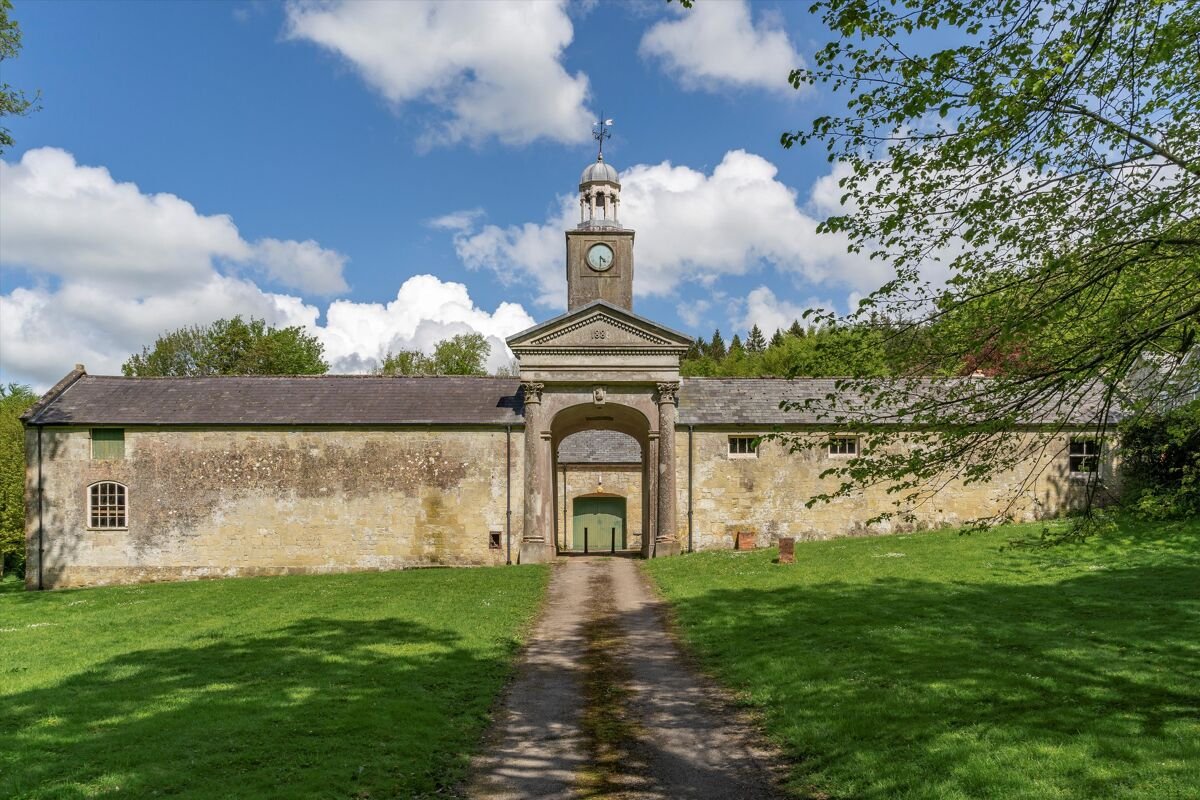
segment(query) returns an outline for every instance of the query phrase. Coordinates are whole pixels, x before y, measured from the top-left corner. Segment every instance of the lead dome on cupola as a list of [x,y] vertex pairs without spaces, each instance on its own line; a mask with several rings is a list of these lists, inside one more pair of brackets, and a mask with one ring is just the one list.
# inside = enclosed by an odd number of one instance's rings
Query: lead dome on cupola
[[618,174],[617,170],[610,165],[604,162],[602,156],[586,167],[581,176],[580,185],[598,182],[619,183]]

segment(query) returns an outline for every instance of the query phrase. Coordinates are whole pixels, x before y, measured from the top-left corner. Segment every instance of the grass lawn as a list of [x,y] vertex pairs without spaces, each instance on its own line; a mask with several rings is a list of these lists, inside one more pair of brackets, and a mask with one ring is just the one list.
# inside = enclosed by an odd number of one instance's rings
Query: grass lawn
[[708,670],[760,711],[769,734],[795,759],[791,783],[798,795],[821,798],[1200,798],[1200,521],[1152,525],[1125,521],[1117,533],[1084,544],[1041,551],[1000,551],[1015,528],[968,536],[945,532],[797,544],[795,565],[772,564],[776,551],[698,554],[644,565],[675,609],[681,633]]
[[37,593],[0,591],[0,798],[169,797],[208,798],[408,798],[434,794],[461,779],[545,585],[547,571],[539,566],[228,580]]

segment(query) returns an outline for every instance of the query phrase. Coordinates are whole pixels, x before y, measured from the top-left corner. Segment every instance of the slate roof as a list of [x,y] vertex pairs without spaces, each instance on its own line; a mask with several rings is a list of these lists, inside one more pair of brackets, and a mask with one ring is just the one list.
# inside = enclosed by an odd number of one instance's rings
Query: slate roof
[[[838,388],[838,378],[800,378],[793,380],[778,378],[695,378],[683,380],[679,394],[678,421],[684,425],[737,425],[762,427],[778,425],[829,424],[834,417],[847,417],[856,407],[866,408],[853,389]],[[1102,395],[1097,385],[1080,391],[1076,396],[1062,399],[1058,405],[1029,410],[1021,420],[1021,424],[1055,423],[1062,420],[1081,425],[1094,425],[1100,416]],[[919,379],[904,387],[915,395],[935,399],[945,395],[951,383],[974,382],[975,378],[952,378],[948,379]],[[779,404],[784,399],[799,403],[813,400],[815,409],[780,410]],[[828,406],[827,398],[830,394],[838,397],[837,411],[823,417],[819,410]],[[878,419],[886,412],[873,410],[868,416]],[[1110,413],[1110,422],[1118,419],[1120,415],[1114,408]],[[985,382],[967,388],[987,390]]]
[[794,381],[766,378],[696,378],[683,380],[678,397],[678,419],[681,424],[704,425],[772,425],[776,424],[816,422],[815,416],[793,412],[784,413],[779,408],[780,401],[785,399],[801,401],[809,397],[819,399],[834,391],[834,379],[799,379]]
[[[133,378],[87,375],[77,370],[66,377],[22,417],[28,424],[37,425],[516,425],[523,424],[523,400],[518,379],[510,378],[451,376],[425,377],[391,377],[350,375],[169,378]],[[824,422],[814,411],[780,411],[779,401],[814,399],[820,404],[827,395],[838,393],[835,379],[684,378],[679,394],[679,425],[769,427],[775,425],[810,424]],[[1072,417],[1082,425],[1094,422],[1099,407],[1093,397],[1075,407]],[[615,443],[598,440],[602,452],[625,453]],[[928,390],[938,392],[939,382],[928,381]],[[1058,415],[1046,410],[1046,422]]]
[[563,439],[559,446],[558,459],[559,464],[624,463],[641,464],[641,449],[637,441],[633,437],[616,431],[590,430],[573,434]]
[[231,376],[184,378],[133,378],[83,375],[48,403],[33,408],[27,418],[28,424],[61,425],[109,424],[116,425],[252,425],[522,424],[523,404],[517,379],[508,378],[453,376],[429,377],[394,377],[343,375],[319,376]]

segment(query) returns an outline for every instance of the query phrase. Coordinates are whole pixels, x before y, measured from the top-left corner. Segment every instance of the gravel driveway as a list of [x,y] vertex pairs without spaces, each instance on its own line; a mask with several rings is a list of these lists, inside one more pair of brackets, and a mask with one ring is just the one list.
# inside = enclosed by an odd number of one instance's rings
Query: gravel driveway
[[528,798],[688,798],[721,800],[785,797],[779,788],[777,760],[759,737],[710,682],[691,668],[668,632],[662,606],[633,560],[617,557],[567,557],[555,564],[546,606],[494,722],[484,753],[476,759],[468,796],[485,800]]

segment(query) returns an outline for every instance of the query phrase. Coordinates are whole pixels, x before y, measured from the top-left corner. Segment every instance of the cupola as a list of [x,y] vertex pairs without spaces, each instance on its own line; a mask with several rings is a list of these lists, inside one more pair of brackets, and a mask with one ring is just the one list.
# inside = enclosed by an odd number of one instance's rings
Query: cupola
[[595,162],[587,166],[582,173],[579,186],[580,200],[580,229],[605,228],[620,228],[618,213],[620,198],[620,186],[617,169],[605,163],[601,152]]

